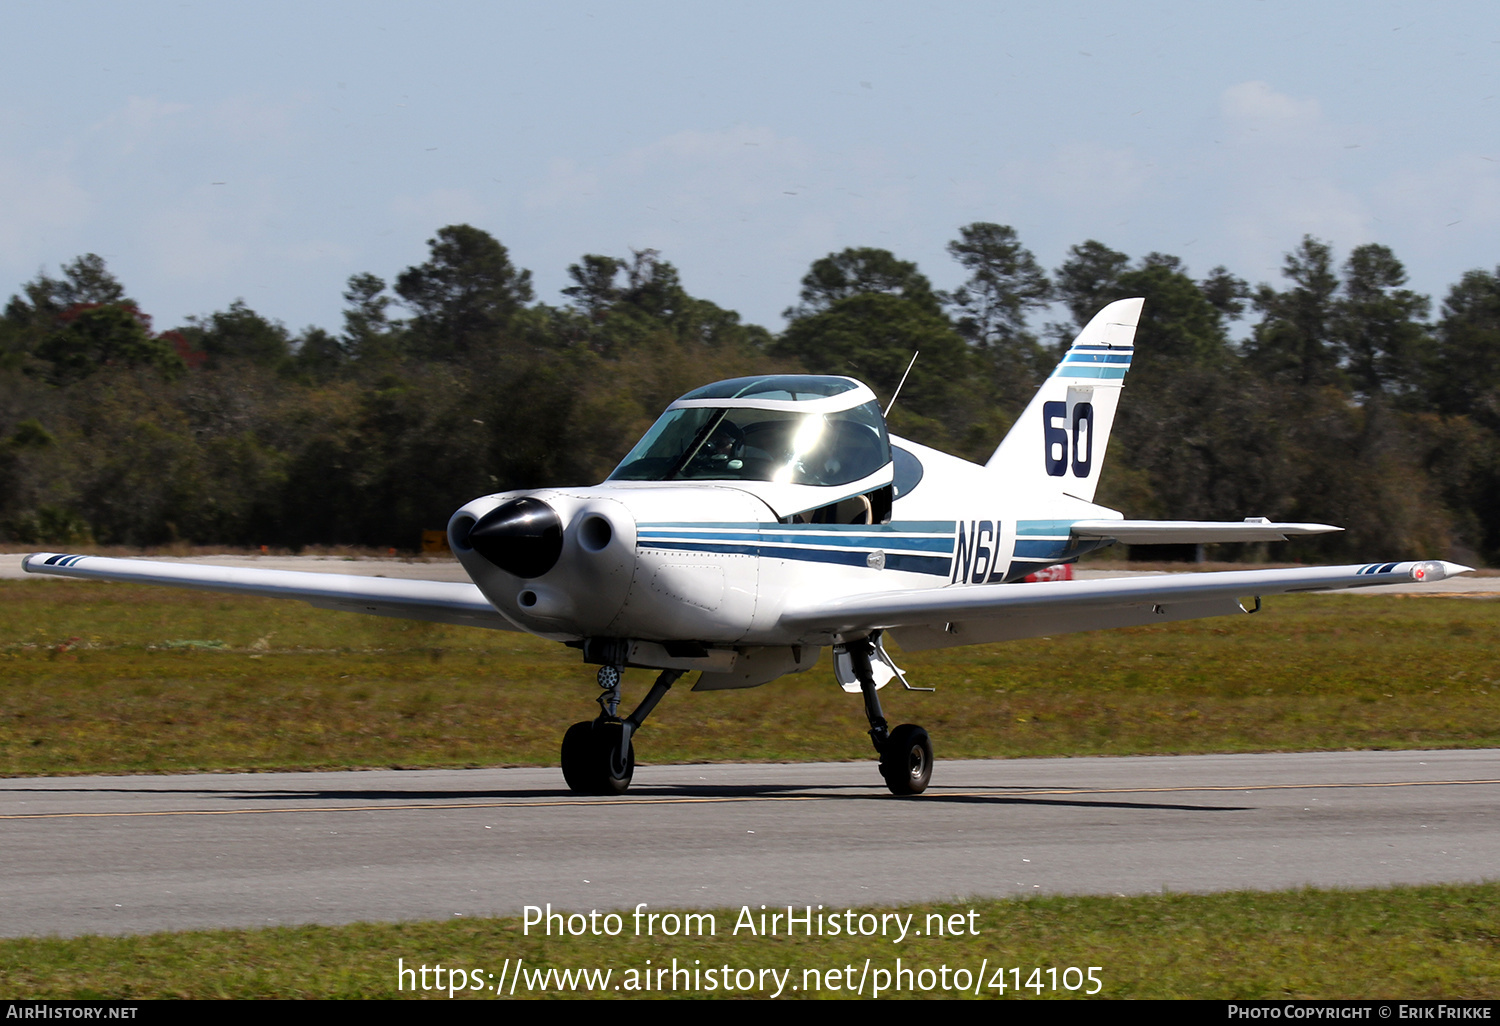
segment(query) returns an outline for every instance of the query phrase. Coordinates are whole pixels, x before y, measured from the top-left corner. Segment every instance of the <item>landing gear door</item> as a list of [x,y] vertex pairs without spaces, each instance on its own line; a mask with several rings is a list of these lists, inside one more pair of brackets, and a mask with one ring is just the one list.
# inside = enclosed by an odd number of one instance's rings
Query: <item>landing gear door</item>
[[[852,659],[845,644],[836,644],[833,648],[835,676],[844,692],[857,694],[862,690],[853,668]],[[884,687],[896,674],[894,667],[880,658],[870,659],[871,673],[875,682],[877,690]]]

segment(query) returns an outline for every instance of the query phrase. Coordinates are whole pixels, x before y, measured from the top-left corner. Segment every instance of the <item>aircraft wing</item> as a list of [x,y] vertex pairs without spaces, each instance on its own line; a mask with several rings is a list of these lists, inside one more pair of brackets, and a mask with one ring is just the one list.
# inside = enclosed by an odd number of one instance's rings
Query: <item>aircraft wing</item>
[[1274,523],[1265,518],[1248,518],[1243,521],[1214,522],[1123,520],[1083,520],[1071,522],[1070,533],[1081,538],[1109,538],[1126,545],[1161,544],[1199,544],[1203,543],[1284,541],[1290,538],[1342,531],[1338,526],[1308,523]]
[[302,600],[320,608],[505,630],[519,630],[493,607],[474,584],[205,565],[52,553],[33,553],[21,561],[26,572],[169,586]]
[[941,588],[865,594],[833,600],[814,607],[788,605],[780,623],[807,638],[857,634],[873,630],[889,630],[904,650],[911,651],[1249,612],[1239,600],[1265,594],[1330,591],[1371,586],[1440,580],[1472,569],[1440,560],[1267,570],[1147,575],[1123,578],[996,585],[954,585]]

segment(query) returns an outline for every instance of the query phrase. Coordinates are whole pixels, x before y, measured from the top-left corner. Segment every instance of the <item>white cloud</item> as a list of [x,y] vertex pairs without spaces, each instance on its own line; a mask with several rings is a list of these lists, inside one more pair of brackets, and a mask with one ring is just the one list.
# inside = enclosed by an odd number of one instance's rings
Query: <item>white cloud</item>
[[204,185],[190,191],[155,209],[149,223],[141,227],[141,241],[154,267],[167,278],[183,282],[214,283],[232,279],[254,252],[253,244],[266,218],[274,212],[274,204],[263,190],[237,183],[230,192],[223,187]]
[[559,158],[551,161],[545,181],[529,193],[526,199],[526,207],[543,209],[575,206],[593,201],[600,196],[600,176],[597,171],[580,170],[574,161]]
[[27,162],[0,160],[0,265],[28,276],[36,269],[37,254],[57,253],[60,237],[71,237],[88,221],[95,207],[91,195],[73,179],[65,159],[54,155],[41,155]]
[[1249,265],[1280,268],[1283,255],[1292,249],[1305,234],[1335,242],[1342,250],[1371,240],[1371,216],[1368,205],[1359,197],[1330,181],[1313,179],[1261,180],[1250,194],[1226,205],[1223,222],[1230,236],[1241,251],[1249,254]]
[[294,101],[270,102],[258,96],[238,95],[226,99],[204,113],[205,127],[216,135],[221,141],[236,145],[246,144],[283,146],[296,143],[299,136],[294,127],[294,114],[304,104]]
[[1276,91],[1263,81],[1248,81],[1231,86],[1220,95],[1220,112],[1236,142],[1244,143],[1257,142],[1301,142],[1318,133],[1323,126],[1321,107],[1316,99],[1300,100]]
[[1413,275],[1413,288],[1429,292],[1440,302],[1446,291],[1465,271],[1476,268],[1493,269],[1500,261],[1493,243],[1500,225],[1500,158],[1471,153],[1451,156],[1425,167],[1398,170],[1371,190],[1378,240],[1393,245]]
[[93,127],[90,134],[111,139],[110,147],[116,157],[130,155],[157,142],[164,136],[180,130],[192,109],[189,104],[164,102],[154,97],[131,96],[124,107]]
[[1372,215],[1368,198],[1352,185],[1351,162],[1360,159],[1357,149],[1346,148],[1353,131],[1327,121],[1317,100],[1296,98],[1279,92],[1263,81],[1247,81],[1227,88],[1220,96],[1219,165],[1217,170],[1223,191],[1220,221],[1235,251],[1223,256],[1251,278],[1278,274],[1284,255],[1306,234],[1334,242],[1341,250],[1371,240]]
[[1058,147],[1047,161],[1028,165],[1023,174],[1032,190],[1068,204],[1096,209],[1118,208],[1137,200],[1150,183],[1153,169],[1127,149],[1113,149],[1086,142],[1072,142]]
[[1446,233],[1447,229],[1463,225],[1465,230],[1478,229],[1493,230],[1500,225],[1500,159],[1470,153],[1449,157],[1426,168],[1403,170],[1392,175],[1372,191],[1379,206],[1382,221],[1399,219],[1423,235]]

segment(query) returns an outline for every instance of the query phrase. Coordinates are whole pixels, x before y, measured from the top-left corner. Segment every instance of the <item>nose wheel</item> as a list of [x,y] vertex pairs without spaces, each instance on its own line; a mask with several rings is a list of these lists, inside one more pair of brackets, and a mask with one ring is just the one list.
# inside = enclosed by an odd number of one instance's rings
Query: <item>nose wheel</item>
[[624,794],[632,781],[635,763],[633,744],[626,738],[622,739],[624,725],[622,721],[596,721],[576,722],[565,734],[561,749],[561,762],[564,778],[570,789],[577,794],[606,796]]
[[566,783],[573,792],[582,795],[610,796],[624,794],[632,782],[635,765],[633,734],[684,671],[664,670],[635,711],[622,720],[618,715],[620,697],[621,667],[606,665],[599,670],[598,679],[602,692],[598,698],[602,712],[595,720],[576,723],[565,733],[561,748],[561,766]]

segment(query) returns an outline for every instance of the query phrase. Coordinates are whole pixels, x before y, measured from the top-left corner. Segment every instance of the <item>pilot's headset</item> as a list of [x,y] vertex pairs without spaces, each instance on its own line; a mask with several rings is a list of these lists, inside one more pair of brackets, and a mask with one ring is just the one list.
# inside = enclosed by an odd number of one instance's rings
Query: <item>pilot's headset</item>
[[745,442],[743,430],[726,418],[716,427],[703,447],[703,456],[714,461],[740,459],[743,455]]

